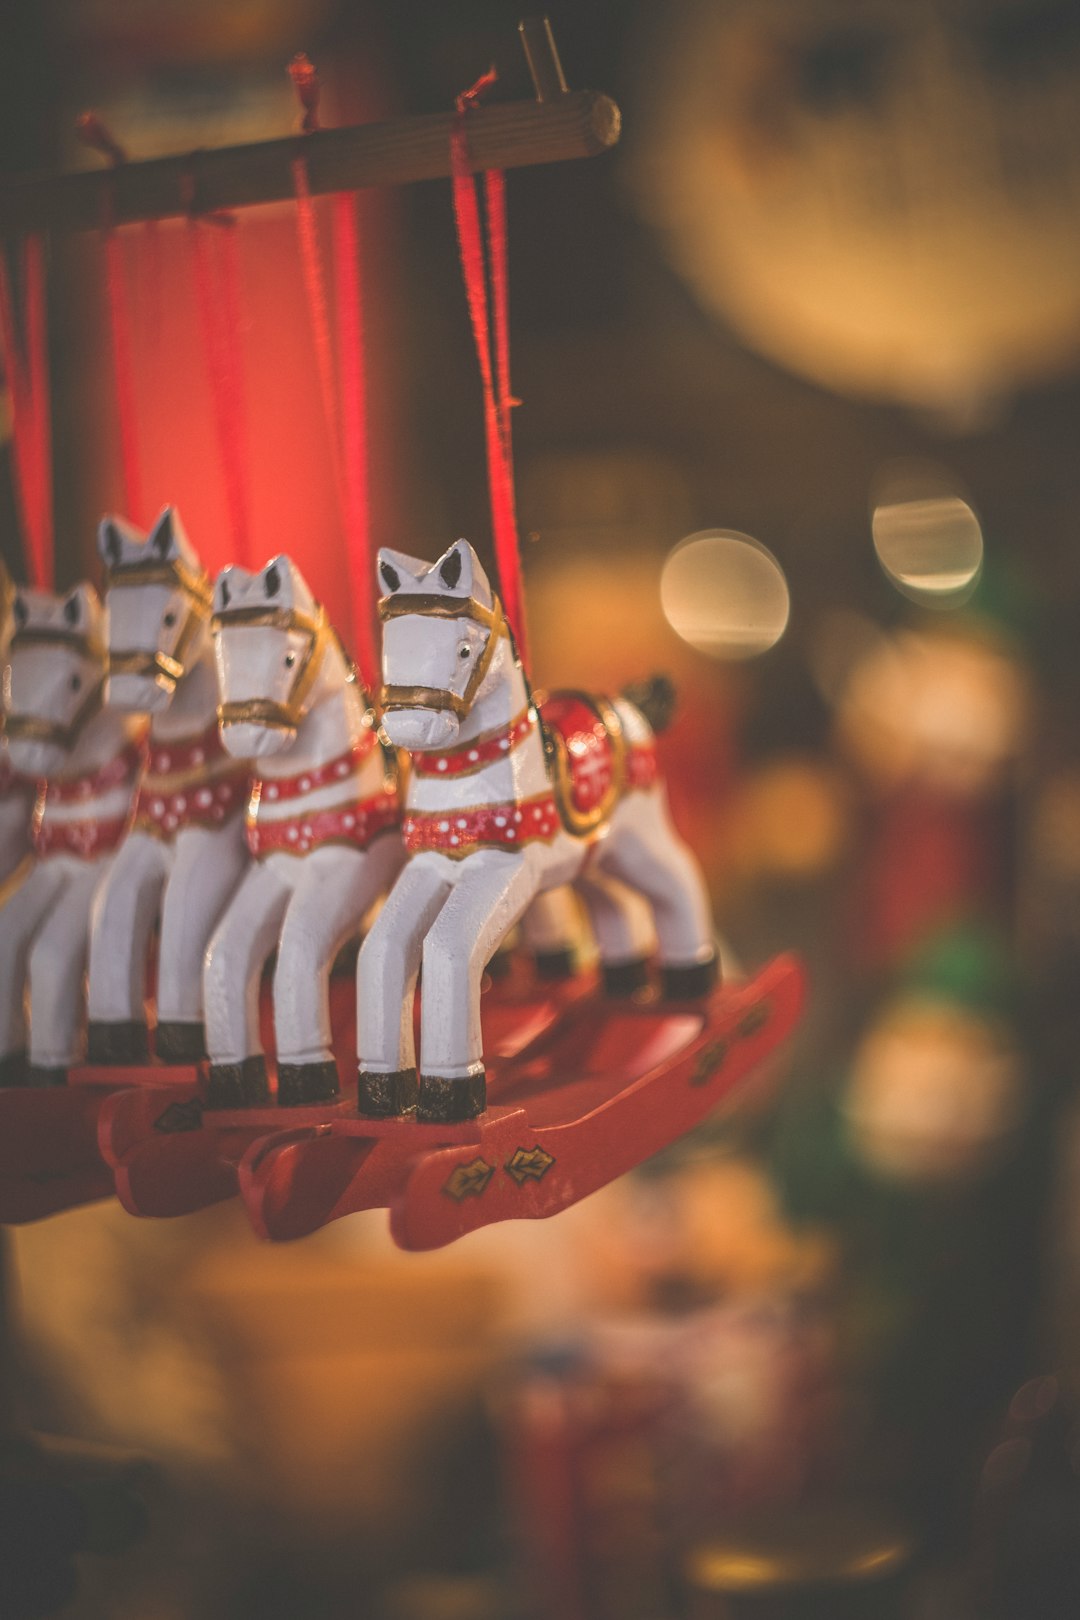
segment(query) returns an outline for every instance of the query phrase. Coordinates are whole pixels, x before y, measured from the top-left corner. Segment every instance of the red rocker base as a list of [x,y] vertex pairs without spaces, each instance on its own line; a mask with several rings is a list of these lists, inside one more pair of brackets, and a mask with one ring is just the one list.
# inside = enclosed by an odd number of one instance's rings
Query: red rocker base
[[[203,1105],[204,1089],[197,1069],[171,1071],[182,1082],[165,1088],[160,1084],[161,1070],[138,1071],[137,1079],[150,1082],[112,1093],[101,1108],[97,1142],[121,1203],[133,1215],[164,1217],[185,1214],[238,1195],[238,1168],[246,1155],[268,1139],[299,1132],[308,1136],[331,1123],[356,1120],[355,1008],[351,975],[332,979],[330,1002],[333,1049],[337,1060],[342,1097],[334,1103],[284,1109],[275,1105],[226,1111],[206,1110]],[[553,1023],[568,1004],[586,994],[594,981],[587,977],[551,982],[536,979],[517,965],[507,978],[493,983],[482,999],[486,1040],[495,1068]],[[271,1060],[268,1064],[272,1089],[276,1082]]]
[[257,1233],[277,1241],[303,1236],[334,1219],[366,1209],[389,1207],[392,1236],[402,1249],[419,1250],[440,1247],[482,1226],[509,1219],[537,1219],[552,1216],[640,1164],[695,1127],[775,1052],[797,1024],[804,993],[804,976],[797,958],[781,955],[745,984],[717,990],[706,1001],[682,1006],[611,1002],[593,995],[577,1000],[516,1054],[493,1070],[493,1102],[481,1119],[453,1127],[339,1116],[316,1127],[286,1130],[253,1143],[238,1166],[240,1190]]

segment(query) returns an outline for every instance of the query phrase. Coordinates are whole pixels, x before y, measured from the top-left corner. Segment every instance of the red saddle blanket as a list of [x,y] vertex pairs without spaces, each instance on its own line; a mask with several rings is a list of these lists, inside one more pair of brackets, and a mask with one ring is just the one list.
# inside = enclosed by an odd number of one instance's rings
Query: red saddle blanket
[[545,698],[538,707],[547,738],[564,756],[568,770],[569,809],[576,815],[589,815],[608,805],[629,789],[649,787],[656,778],[656,754],[652,742],[628,745],[610,699],[574,691],[558,691]]

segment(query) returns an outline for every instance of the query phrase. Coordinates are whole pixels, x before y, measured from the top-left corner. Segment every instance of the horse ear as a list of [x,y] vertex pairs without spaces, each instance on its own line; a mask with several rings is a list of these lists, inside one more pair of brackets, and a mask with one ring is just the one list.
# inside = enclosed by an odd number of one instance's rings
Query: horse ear
[[176,538],[174,528],[174,509],[170,506],[166,506],[161,513],[149,537],[148,545],[156,554],[160,560],[165,561],[173,554],[176,546]]
[[462,562],[461,553],[458,548],[453,548],[441,561],[439,565],[439,575],[444,585],[450,589],[456,588],[460,581],[462,570]]
[[229,565],[220,572],[214,584],[213,599],[213,607],[215,612],[225,611],[230,607],[233,597],[233,577],[236,571],[233,565]]
[[114,567],[120,563],[122,552],[122,540],[120,532],[113,518],[108,516],[99,523],[98,536],[98,547],[100,556],[107,565]]
[[377,567],[377,578],[382,589],[389,594],[395,593],[405,585],[418,583],[419,576],[417,569],[423,570],[423,566],[414,559],[388,548],[381,548],[378,554]]
[[83,603],[78,586],[64,599],[62,611],[65,623],[73,628],[81,622]]
[[479,600],[491,594],[484,572],[472,547],[467,540],[458,539],[431,568],[431,578],[440,590],[461,597],[476,596]]

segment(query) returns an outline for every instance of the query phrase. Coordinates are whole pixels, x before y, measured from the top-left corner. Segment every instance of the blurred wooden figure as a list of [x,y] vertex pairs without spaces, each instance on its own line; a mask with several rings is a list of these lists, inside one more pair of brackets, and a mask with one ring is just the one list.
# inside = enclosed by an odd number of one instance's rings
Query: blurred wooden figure
[[[10,765],[21,776],[44,783],[33,827],[34,868],[0,908],[0,1083],[62,1084],[80,1052],[90,912],[93,896],[128,828],[135,785],[143,762],[138,723],[101,706],[107,663],[102,606],[93,587],[81,583],[65,595],[19,588],[13,602],[14,633],[9,654],[9,699],[6,727]],[[24,989],[30,981],[29,1069],[25,1067]]]
[[96,1064],[144,1063],[149,1047],[145,1007],[148,963],[154,926],[160,917],[154,1046],[159,1061],[191,1063],[204,1057],[203,972],[208,941],[248,862],[242,815],[248,782],[247,769],[222,746],[217,721],[217,683],[210,629],[211,585],[175,511],[166,506],[148,537],[117,517],[106,518],[99,529],[99,549],[106,567],[109,662],[105,701],[110,708],[150,713],[149,764],[139,792],[133,824],[94,903],[90,952],[88,1056]]
[[338,1072],[331,1045],[327,979],[336,956],[403,864],[396,757],[380,746],[373,709],[341,644],[294,563],[280,555],[254,575],[239,567],[225,568],[214,586],[214,618],[222,739],[230,754],[251,759],[254,776],[246,825],[247,844],[254,861],[209,943],[205,983],[210,1107],[256,1106],[269,1100],[258,1022],[258,988],[265,962],[277,951],[273,996],[279,1103],[289,1105],[330,1101],[338,1095]]
[[[15,771],[5,748],[0,747],[0,900],[11,890],[8,886],[19,882],[29,868],[31,821],[36,795],[36,784]],[[0,671],[5,667],[13,628],[12,610],[14,587],[6,568],[0,559]]]

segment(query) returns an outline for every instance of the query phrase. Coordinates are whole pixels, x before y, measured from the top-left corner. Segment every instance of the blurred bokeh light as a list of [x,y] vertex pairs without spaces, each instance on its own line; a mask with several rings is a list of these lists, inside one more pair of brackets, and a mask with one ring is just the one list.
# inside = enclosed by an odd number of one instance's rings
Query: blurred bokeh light
[[941,609],[957,608],[970,598],[979,580],[984,550],[982,531],[977,515],[956,489],[947,472],[932,464],[904,460],[888,464],[879,473],[872,490],[872,535],[877,558],[888,579],[905,595],[921,605]]
[[777,559],[759,542],[734,530],[702,530],[679,543],[666,560],[661,581],[661,599],[667,621],[683,639],[698,650],[718,659],[741,660],[756,657],[776,645],[787,625],[791,605],[786,579]]

